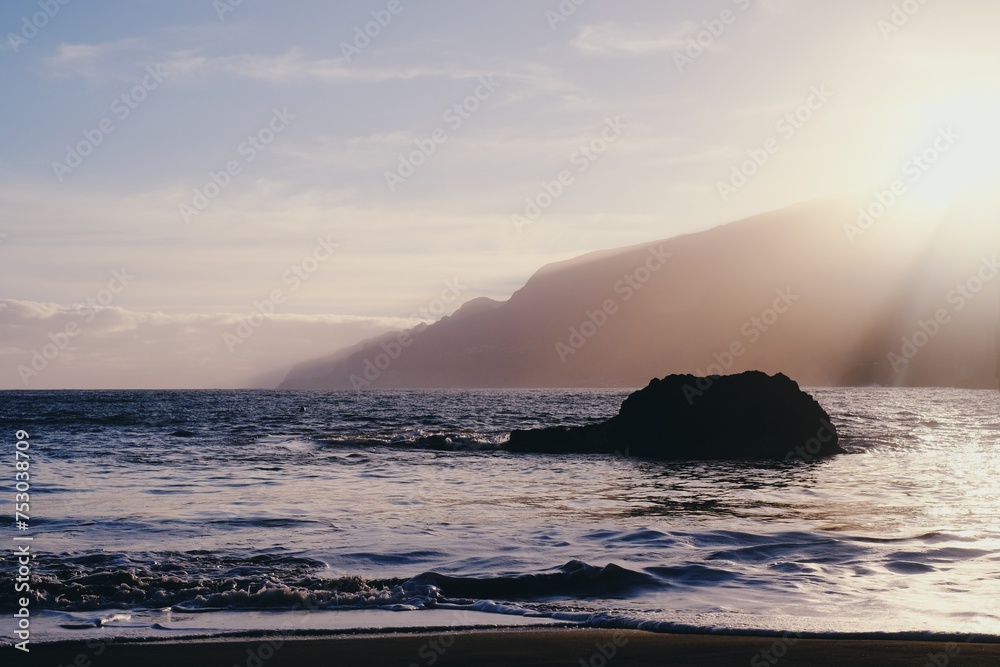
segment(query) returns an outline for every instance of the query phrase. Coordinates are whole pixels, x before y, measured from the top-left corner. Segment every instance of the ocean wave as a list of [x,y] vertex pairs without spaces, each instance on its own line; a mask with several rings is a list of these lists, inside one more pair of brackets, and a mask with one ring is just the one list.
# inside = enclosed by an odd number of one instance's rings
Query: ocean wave
[[[227,610],[366,609],[416,610],[435,607],[440,604],[465,605],[501,602],[627,598],[680,583],[709,583],[727,579],[721,571],[697,566],[689,568],[657,568],[650,572],[639,572],[613,564],[601,567],[574,560],[552,571],[488,577],[464,577],[428,572],[406,579],[367,579],[359,576],[317,577],[327,568],[323,562],[301,557],[259,555],[246,558],[221,558],[197,552],[146,554],[143,563],[130,555],[99,553],[55,558],[48,556],[39,559],[32,580],[31,603],[35,608],[62,611],[82,611],[172,608],[186,612]],[[0,575],[0,609],[14,609],[13,573]]]
[[[69,611],[170,607],[175,605],[230,607],[246,606],[285,607],[295,603],[297,592],[303,591],[318,597],[336,598],[338,594],[361,595],[400,585],[401,581],[368,582],[358,577],[323,578],[316,575],[326,570],[326,564],[314,559],[284,555],[259,554],[244,557],[230,556],[221,557],[204,552],[192,551],[133,554],[95,553],[81,554],[41,555],[34,561],[29,600],[34,608]],[[15,571],[5,568],[0,574],[0,609],[15,609],[16,598],[26,594],[14,592]],[[290,592],[278,594],[276,590]]]
[[85,619],[68,621],[60,624],[60,627],[67,629],[82,629],[99,628],[114,623],[131,620],[131,614],[125,613],[113,613],[102,616]]
[[502,444],[499,439],[479,434],[442,433],[420,434],[405,431],[399,433],[376,437],[326,437],[316,439],[323,447],[359,448],[372,447],[397,447],[438,451],[495,451],[500,449]]
[[636,593],[666,587],[665,583],[653,575],[628,569],[612,564],[600,567],[575,560],[567,563],[554,572],[536,573],[482,578],[449,576],[433,572],[424,573],[408,581],[405,585],[407,589],[434,587],[446,598],[465,598],[519,600],[536,600],[552,598],[585,599],[595,597],[606,599],[628,597]]

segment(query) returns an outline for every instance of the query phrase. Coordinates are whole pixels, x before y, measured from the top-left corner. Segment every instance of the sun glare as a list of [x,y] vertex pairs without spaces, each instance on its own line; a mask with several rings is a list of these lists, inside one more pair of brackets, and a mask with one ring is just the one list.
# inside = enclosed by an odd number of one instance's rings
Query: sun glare
[[904,172],[911,183],[910,196],[915,203],[937,208],[949,205],[960,196],[995,187],[1000,178],[1000,92],[978,90],[940,98],[915,108],[913,113],[921,130],[907,148]]

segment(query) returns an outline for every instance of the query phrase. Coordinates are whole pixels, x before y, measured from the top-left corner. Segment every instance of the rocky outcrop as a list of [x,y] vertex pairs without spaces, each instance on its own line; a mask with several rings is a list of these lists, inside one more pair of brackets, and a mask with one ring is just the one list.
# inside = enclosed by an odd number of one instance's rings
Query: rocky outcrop
[[512,432],[506,448],[511,451],[547,453],[618,453],[647,458],[677,460],[761,459],[765,460],[810,461],[842,452],[837,432],[828,415],[813,397],[800,389],[797,383],[781,373],[771,376],[756,370],[735,375],[708,377],[673,375],[651,381],[649,385],[625,398],[618,415],[602,423],[578,427],[561,427]]

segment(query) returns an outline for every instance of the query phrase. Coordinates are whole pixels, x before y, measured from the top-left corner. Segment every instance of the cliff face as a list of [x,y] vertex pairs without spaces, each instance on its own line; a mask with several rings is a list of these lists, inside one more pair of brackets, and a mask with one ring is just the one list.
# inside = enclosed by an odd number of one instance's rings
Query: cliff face
[[893,210],[876,219],[859,216],[858,207],[872,203],[825,200],[759,216],[702,232],[624,248],[597,252],[543,267],[505,303],[476,298],[452,316],[425,327],[379,338],[327,358],[298,365],[280,387],[292,389],[485,387],[643,386],[651,375],[735,373],[750,369],[786,373],[806,386],[864,384],[996,387],[997,255],[1000,250],[1000,227],[992,217],[960,210],[938,219],[923,219]]

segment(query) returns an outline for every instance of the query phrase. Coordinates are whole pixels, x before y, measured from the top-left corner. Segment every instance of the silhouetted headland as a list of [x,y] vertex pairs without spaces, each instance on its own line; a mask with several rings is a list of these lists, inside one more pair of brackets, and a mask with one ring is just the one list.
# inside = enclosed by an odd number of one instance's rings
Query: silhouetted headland
[[771,376],[759,371],[749,371],[737,375],[706,377],[674,375],[652,380],[648,386],[627,396],[618,415],[602,423],[578,427],[558,427],[512,432],[506,449],[521,452],[550,453],[618,453],[647,458],[674,460],[762,459],[766,460],[809,461],[843,452],[836,429],[827,413],[812,396],[801,390],[796,382],[781,373]]
[[946,222],[899,207],[879,220],[876,228],[861,237],[845,235],[845,225],[856,220],[863,197],[813,201],[702,231],[620,248],[598,251],[543,266],[506,300],[472,299],[451,315],[408,330],[383,334],[325,357],[296,364],[279,388],[292,390],[641,387],[651,378],[650,368],[705,375],[758,371],[787,374],[807,386],[922,386],[995,389],[993,329],[998,307],[986,290],[997,291],[1000,266],[990,248],[1000,247],[1000,226],[973,215],[953,215]]

